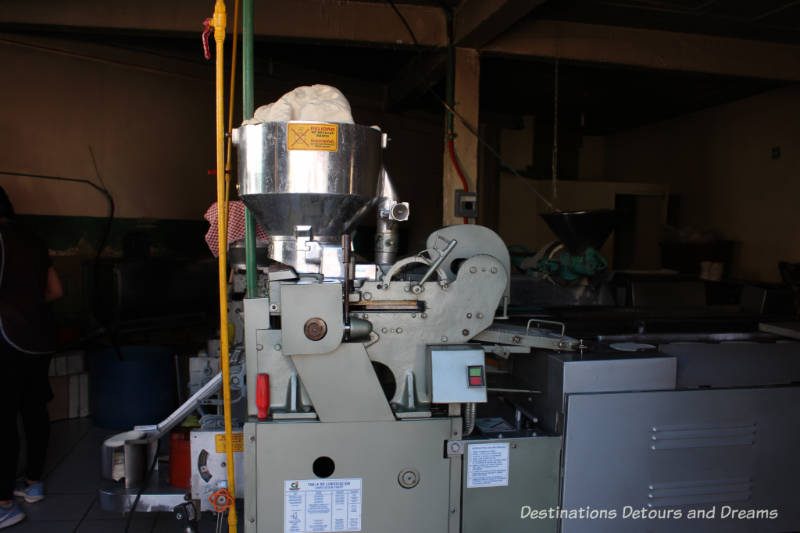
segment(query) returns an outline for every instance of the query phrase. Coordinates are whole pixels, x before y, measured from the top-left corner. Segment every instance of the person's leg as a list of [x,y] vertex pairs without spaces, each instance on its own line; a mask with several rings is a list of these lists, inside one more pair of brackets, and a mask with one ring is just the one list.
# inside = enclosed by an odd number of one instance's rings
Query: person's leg
[[43,472],[50,433],[50,424],[47,404],[52,398],[52,392],[49,385],[48,373],[50,357],[31,357],[26,363],[26,380],[29,392],[23,395],[21,411],[26,440],[27,463],[25,472],[28,483],[42,481]]
[[0,403],[3,407],[8,417],[4,430],[4,436],[0,440],[0,505],[6,505],[12,501],[15,481],[17,474],[19,451],[19,440],[17,420],[20,404],[20,393],[19,366],[18,361],[13,354],[7,354],[0,345],[0,358],[3,368],[0,372]]

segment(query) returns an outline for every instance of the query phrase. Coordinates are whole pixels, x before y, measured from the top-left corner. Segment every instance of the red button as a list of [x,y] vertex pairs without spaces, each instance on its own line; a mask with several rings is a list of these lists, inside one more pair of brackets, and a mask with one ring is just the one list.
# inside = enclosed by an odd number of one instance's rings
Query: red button
[[483,386],[483,382],[482,377],[479,376],[469,377],[469,385],[472,386]]

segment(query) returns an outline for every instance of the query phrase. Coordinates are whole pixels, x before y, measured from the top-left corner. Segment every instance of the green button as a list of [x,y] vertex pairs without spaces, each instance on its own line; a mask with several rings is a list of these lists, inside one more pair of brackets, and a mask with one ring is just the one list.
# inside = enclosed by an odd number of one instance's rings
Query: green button
[[481,367],[470,367],[469,370],[469,376],[474,377],[479,377],[482,375],[482,371]]

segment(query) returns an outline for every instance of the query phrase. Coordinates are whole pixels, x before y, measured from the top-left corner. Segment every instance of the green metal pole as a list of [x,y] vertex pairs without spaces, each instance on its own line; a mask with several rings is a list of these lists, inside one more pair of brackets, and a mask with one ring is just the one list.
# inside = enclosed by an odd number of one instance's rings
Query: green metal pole
[[[243,23],[242,34],[243,88],[243,120],[252,118],[254,113],[254,51],[253,0],[243,0],[242,25]],[[256,233],[254,216],[249,209],[245,209],[245,241],[247,297],[258,297],[257,280],[256,241]]]

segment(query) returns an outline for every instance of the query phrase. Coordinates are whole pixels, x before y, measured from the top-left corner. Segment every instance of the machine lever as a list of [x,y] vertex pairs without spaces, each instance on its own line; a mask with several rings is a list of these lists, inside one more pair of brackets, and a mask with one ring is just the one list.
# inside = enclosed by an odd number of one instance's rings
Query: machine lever
[[435,259],[423,276],[421,280],[416,284],[417,287],[421,287],[439,267],[442,263],[453,250],[457,244],[457,240],[453,238],[442,251],[437,259]]
[[205,399],[214,394],[221,388],[222,382],[222,373],[219,372],[193,395],[189,398],[177,409],[161,422],[155,425],[135,426],[135,430],[143,431],[147,433],[146,438],[148,441],[153,442],[164,436],[174,427],[180,423]]

